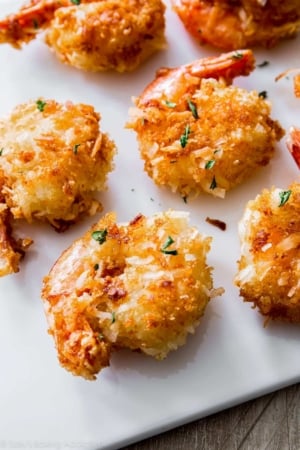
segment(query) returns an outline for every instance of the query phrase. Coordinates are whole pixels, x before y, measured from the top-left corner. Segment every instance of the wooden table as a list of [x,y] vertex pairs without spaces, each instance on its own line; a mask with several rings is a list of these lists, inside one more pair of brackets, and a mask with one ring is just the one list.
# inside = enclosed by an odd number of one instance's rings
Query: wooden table
[[300,384],[297,384],[221,412],[143,441],[123,448],[123,450],[252,450],[300,450]]

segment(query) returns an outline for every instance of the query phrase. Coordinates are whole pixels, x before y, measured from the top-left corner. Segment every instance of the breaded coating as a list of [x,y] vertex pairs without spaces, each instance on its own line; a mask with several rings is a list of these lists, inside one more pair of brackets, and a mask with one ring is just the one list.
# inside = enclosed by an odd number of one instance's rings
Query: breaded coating
[[141,351],[158,359],[162,359],[171,351],[184,344],[188,333],[193,333],[210,299],[215,296],[223,293],[223,289],[213,289],[211,268],[207,266],[206,257],[210,248],[211,238],[201,235],[196,228],[190,226],[188,222],[188,213],[176,211],[169,211],[149,217],[138,215],[129,223],[117,225],[115,213],[108,213],[84,235],[63,253],[44,280],[42,296],[49,325],[49,332],[53,335],[61,365],[73,373],[89,379],[94,379],[99,370],[108,365],[111,352],[123,347]]
[[178,192],[184,197],[191,195],[195,196],[203,192],[223,198],[226,192],[241,183],[250,176],[259,168],[268,164],[274,153],[276,141],[282,137],[284,133],[278,122],[270,118],[270,103],[255,91],[250,92],[231,84],[234,77],[240,75],[246,75],[254,68],[254,57],[250,50],[241,50],[212,58],[206,58],[175,69],[162,69],[158,72],[154,81],[147,86],[142,95],[134,100],[136,107],[131,109],[129,122],[126,126],[136,131],[140,151],[145,170],[158,186],[170,186],[172,192]]
[[61,61],[77,68],[89,71],[103,71],[112,69],[121,72],[134,70],[154,53],[166,47],[165,32],[165,4],[160,0],[82,0],[77,2],[70,0],[32,0],[28,5],[23,7],[19,12],[0,21],[0,42],[9,43],[17,48],[36,37],[39,31],[46,29],[45,41]]
[[296,323],[300,323],[300,186],[299,182],[294,182],[286,189],[272,188],[263,190],[261,194],[247,204],[242,218],[239,224],[239,232],[241,243],[241,256],[238,262],[238,272],[235,278],[235,284],[240,288],[240,294],[245,301],[253,303],[267,319],[277,319]]
[[208,43],[219,48],[227,50],[232,50],[242,48],[252,48],[258,46],[272,47],[277,44],[280,39],[294,37],[300,31],[300,0],[294,0],[283,1],[279,0],[237,0],[233,1],[223,0],[172,0],[173,8],[180,18],[189,33],[201,44]]
[[[102,205],[93,197],[96,192],[106,189],[107,173],[113,169],[113,159],[116,150],[114,144],[105,133],[101,132],[99,126],[100,116],[92,106],[68,102],[61,104],[52,100],[41,99],[18,105],[8,117],[0,120],[0,193],[1,197],[0,208],[14,219],[24,219],[30,223],[35,219],[50,223],[57,231],[62,231],[80,219],[83,214],[93,215],[102,209]],[[6,243],[11,233],[6,226]],[[14,272],[17,266],[13,262]],[[4,219],[3,224],[8,221]]]

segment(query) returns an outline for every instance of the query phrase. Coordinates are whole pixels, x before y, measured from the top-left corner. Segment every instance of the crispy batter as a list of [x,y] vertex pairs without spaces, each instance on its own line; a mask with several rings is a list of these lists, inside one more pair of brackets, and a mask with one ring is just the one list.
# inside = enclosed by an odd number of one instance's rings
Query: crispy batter
[[173,192],[178,191],[182,196],[197,195],[202,191],[223,198],[226,192],[241,183],[259,168],[268,164],[273,155],[276,141],[282,137],[284,133],[278,122],[270,118],[270,104],[255,91],[248,92],[244,89],[230,85],[234,76],[248,74],[254,66],[254,59],[252,53],[246,50],[222,55],[218,58],[207,58],[176,69],[163,69],[158,72],[156,78],[135,101],[136,107],[130,111],[131,118],[127,126],[136,131],[141,155],[145,163],[144,167],[149,176],[160,186],[169,186]]
[[247,204],[244,214],[239,224],[239,232],[241,243],[241,255],[238,265],[238,272],[235,279],[235,283],[240,289],[240,294],[245,301],[253,303],[266,318],[283,320],[300,323],[300,183],[294,182],[285,190],[274,187],[268,190],[264,189],[261,194]]
[[111,69],[121,72],[133,70],[157,51],[165,47],[166,43],[164,34],[165,30],[165,6],[161,0],[82,0],[77,6],[70,0],[32,0],[30,4],[22,8],[18,13],[0,21],[0,42],[7,42],[17,48],[35,38],[40,30],[46,29],[46,42],[55,52],[61,61],[80,69],[91,71],[102,71]]
[[15,219],[26,219],[29,223],[36,219],[48,222],[58,230],[62,230],[68,225],[78,221],[82,213],[92,215],[101,209],[101,205],[93,196],[94,192],[104,190],[108,172],[113,168],[112,161],[115,151],[115,145],[106,134],[100,132],[99,125],[100,117],[90,105],[70,103],[60,104],[52,100],[40,99],[36,102],[32,101],[17,106],[7,118],[0,120],[1,155],[0,160],[0,181],[4,201]]
[[193,333],[210,299],[222,293],[222,289],[213,289],[211,273],[211,268],[206,265],[206,256],[210,248],[211,238],[202,235],[188,224],[188,213],[173,211],[169,211],[147,218],[141,214],[128,224],[116,224],[116,216],[112,213],[108,214],[81,238],[63,253],[44,280],[42,294],[49,325],[49,331],[54,337],[60,363],[74,374],[93,380],[100,369],[108,365],[110,352],[124,347],[134,350],[139,350],[158,359],[164,358],[169,352],[184,344],[188,333]]
[[201,44],[208,43],[220,48],[227,50],[259,46],[272,47],[281,39],[295,36],[298,32],[300,28],[300,0],[294,0],[283,1],[279,0],[237,0],[233,1],[223,0],[172,0],[173,8],[181,19],[186,28]]

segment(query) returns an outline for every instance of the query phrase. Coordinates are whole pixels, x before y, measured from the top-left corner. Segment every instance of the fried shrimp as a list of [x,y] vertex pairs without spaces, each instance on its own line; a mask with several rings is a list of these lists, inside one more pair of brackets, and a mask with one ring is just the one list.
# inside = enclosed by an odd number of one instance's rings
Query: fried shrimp
[[0,43],[8,43],[18,48],[35,38],[40,31],[46,29],[45,40],[49,47],[53,49],[59,59],[63,62],[79,69],[90,71],[103,71],[111,69],[121,72],[133,70],[157,51],[165,47],[165,20],[164,15],[165,7],[161,0],[82,0],[77,2],[70,0],[32,0],[29,4],[20,9],[20,11],[0,21]]
[[220,0],[172,0],[173,8],[182,21],[188,32],[202,44],[207,43],[226,50],[232,50],[242,48],[251,48],[255,46],[261,46],[270,47],[275,45],[280,39],[292,37],[297,34],[300,29],[300,0],[294,0],[283,1],[277,0],[238,0],[234,1]]
[[238,265],[238,272],[235,279],[235,283],[240,289],[240,294],[245,301],[253,303],[267,319],[276,319],[300,323],[300,183],[293,182],[286,191],[278,188],[266,189],[246,206],[244,214],[239,224],[239,232],[241,243],[241,255]]
[[226,192],[241,183],[258,168],[268,164],[273,155],[276,141],[282,137],[284,133],[278,122],[270,119],[270,104],[255,91],[249,92],[244,89],[231,85],[233,78],[239,75],[248,75],[254,67],[254,58],[251,50],[241,50],[216,57],[205,58],[174,69],[163,68],[157,72],[155,80],[148,85],[140,96],[134,99],[135,107],[130,110],[130,117],[127,127],[133,129],[136,133],[145,170],[158,186],[169,186],[173,192],[178,191],[182,196],[197,195],[202,191],[223,198]]
[[[102,209],[101,203],[93,197],[93,192],[105,190],[107,174],[112,170],[115,145],[105,133],[101,133],[99,126],[100,117],[90,105],[68,103],[60,104],[52,100],[39,99],[17,106],[7,118],[0,120],[0,145],[1,149],[0,164],[0,211],[2,211],[2,227],[5,238],[1,242],[1,253],[3,256],[3,246],[9,242],[8,211],[13,219],[24,219],[28,222],[39,220],[50,223],[57,231],[62,231],[71,224],[77,222],[83,214],[93,215]],[[12,263],[11,267],[13,272],[17,271],[17,263]]]
[[111,213],[102,218],[97,224],[63,253],[44,280],[42,296],[49,325],[49,332],[53,335],[61,365],[73,373],[92,380],[100,370],[108,365],[111,352],[123,348],[140,351],[159,359],[165,358],[168,352],[184,344],[188,333],[193,333],[210,299],[223,293],[223,288],[213,289],[211,270],[206,263],[206,256],[210,248],[211,238],[202,235],[188,223],[188,213],[176,211],[169,211],[149,217],[138,215],[129,223],[117,225],[115,214]]

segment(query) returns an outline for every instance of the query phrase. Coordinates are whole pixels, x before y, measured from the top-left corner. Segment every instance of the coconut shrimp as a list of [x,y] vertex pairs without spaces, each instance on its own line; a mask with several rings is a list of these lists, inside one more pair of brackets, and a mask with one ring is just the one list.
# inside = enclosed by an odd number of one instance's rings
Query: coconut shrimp
[[165,47],[165,20],[164,15],[165,7],[161,0],[64,0],[31,0],[30,4],[25,5],[16,13],[5,18],[0,21],[0,43],[8,43],[18,48],[35,38],[42,30],[46,30],[44,40],[62,62],[83,70],[94,71],[114,70],[121,72],[133,70],[143,62],[155,52]]
[[215,57],[211,57],[198,60],[186,65],[171,69],[166,68],[158,70],[156,77],[134,101],[136,107],[130,110],[130,117],[127,127],[133,129],[136,133],[145,170],[158,186],[169,186],[173,192],[178,192],[184,197],[205,192],[218,197],[224,197],[226,192],[241,183],[259,168],[268,164],[274,153],[275,144],[284,134],[278,122],[270,119],[270,103],[254,91],[249,92],[231,84],[234,77],[249,74],[256,64],[251,50],[240,50]]
[[[116,150],[115,145],[106,134],[101,132],[99,126],[100,116],[91,105],[67,103],[61,104],[51,99],[39,99],[16,106],[9,116],[0,120],[0,213],[2,210],[2,235],[0,255],[6,255],[7,243],[11,242],[11,220],[24,219],[30,223],[36,220],[50,223],[56,230],[63,231],[70,225],[77,222],[83,215],[93,215],[102,209],[100,202],[93,197],[95,192],[105,190],[107,175],[113,168],[113,160]],[[7,273],[18,271],[19,252],[17,248],[15,259]],[[11,251],[17,246],[12,245]]]
[[235,283],[240,289],[240,294],[246,302],[252,302],[267,319],[277,319],[300,323],[300,184],[295,182],[286,189],[273,188],[264,190],[255,199],[248,202],[243,216],[239,224],[239,232],[241,243],[241,255],[238,265],[238,272],[235,278]]
[[227,50],[232,50],[242,48],[249,48],[262,45],[268,47],[274,46],[280,39],[294,36],[300,30],[300,0],[294,0],[284,1],[276,0],[238,0],[233,2],[222,0],[172,0],[173,8],[180,18],[186,28],[201,44],[208,43],[219,48]]
[[111,353],[121,348],[126,348],[140,351],[157,359],[164,359],[169,352],[184,344],[188,333],[193,333],[198,325],[210,299],[223,293],[223,288],[214,289],[211,272],[212,268],[207,265],[206,258],[209,251],[212,238],[201,234],[196,228],[189,225],[189,214],[181,211],[166,211],[150,217],[138,215],[129,223],[117,224],[115,213],[108,213],[82,237],[76,241],[62,254],[44,280],[42,294],[49,326],[49,333],[53,335],[61,365],[74,374],[93,380],[99,371],[108,365]]

